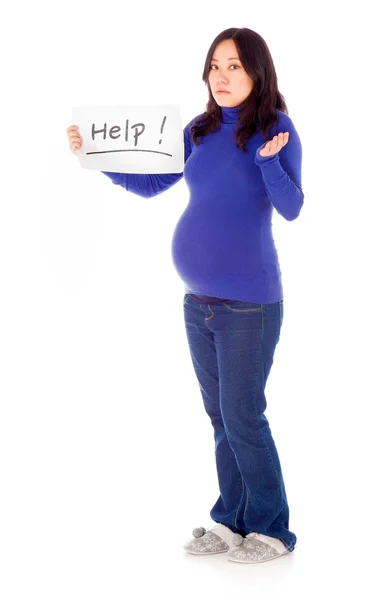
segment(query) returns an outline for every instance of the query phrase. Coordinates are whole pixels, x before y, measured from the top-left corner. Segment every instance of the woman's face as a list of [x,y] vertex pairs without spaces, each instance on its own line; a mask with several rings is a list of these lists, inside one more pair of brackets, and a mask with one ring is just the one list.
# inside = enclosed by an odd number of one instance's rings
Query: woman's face
[[[244,69],[239,59],[236,46],[232,39],[221,41],[215,48],[210,65],[209,76],[209,84],[213,95],[218,105],[226,107],[233,107],[242,103],[249,95],[253,87],[253,83],[251,79]],[[218,89],[227,91],[229,93],[218,93]]]

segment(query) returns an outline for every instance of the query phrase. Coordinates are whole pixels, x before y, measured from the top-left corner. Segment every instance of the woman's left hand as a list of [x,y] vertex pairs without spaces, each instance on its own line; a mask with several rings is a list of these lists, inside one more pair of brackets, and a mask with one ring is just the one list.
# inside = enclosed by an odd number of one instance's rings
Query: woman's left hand
[[289,132],[282,133],[282,132],[277,135],[279,136],[274,136],[272,140],[268,141],[259,151],[260,156],[265,157],[272,156],[280,151],[282,147],[286,145],[288,141]]

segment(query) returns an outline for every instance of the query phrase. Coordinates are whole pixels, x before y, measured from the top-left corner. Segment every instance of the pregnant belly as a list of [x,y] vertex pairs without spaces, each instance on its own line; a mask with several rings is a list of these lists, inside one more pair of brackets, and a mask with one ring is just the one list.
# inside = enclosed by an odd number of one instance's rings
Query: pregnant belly
[[260,229],[246,225],[242,219],[235,219],[233,215],[231,219],[220,219],[212,214],[206,215],[201,212],[197,216],[192,212],[186,212],[180,218],[174,230],[172,241],[172,257],[175,267],[182,277],[194,273],[198,275],[247,274],[260,270],[261,255]]

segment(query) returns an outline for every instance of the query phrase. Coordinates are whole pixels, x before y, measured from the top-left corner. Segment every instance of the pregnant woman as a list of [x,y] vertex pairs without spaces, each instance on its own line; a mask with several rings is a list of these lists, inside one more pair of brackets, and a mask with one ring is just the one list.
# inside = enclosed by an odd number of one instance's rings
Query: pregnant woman
[[[304,201],[301,180],[302,149],[300,140],[277,84],[277,77],[269,49],[261,36],[248,28],[230,28],[219,34],[209,48],[203,71],[203,79],[209,91],[205,112],[193,118],[184,128],[185,165],[182,173],[160,174],[139,174],[103,172],[116,185],[144,197],[151,197],[165,191],[184,177],[190,192],[189,204],[177,223],[172,240],[172,260],[185,288],[183,307],[188,344],[204,407],[213,427],[216,464],[220,494],[209,513],[216,525],[209,530],[199,526],[193,530],[193,538],[184,545],[185,551],[198,555],[222,553],[231,561],[256,564],[294,551],[297,537],[289,528],[289,509],[279,456],[265,412],[266,406],[265,387],[280,334],[284,310],[281,271],[272,233],[272,216],[274,208],[282,218],[291,221],[298,217]],[[66,129],[71,149],[74,153],[83,143],[76,125]]]

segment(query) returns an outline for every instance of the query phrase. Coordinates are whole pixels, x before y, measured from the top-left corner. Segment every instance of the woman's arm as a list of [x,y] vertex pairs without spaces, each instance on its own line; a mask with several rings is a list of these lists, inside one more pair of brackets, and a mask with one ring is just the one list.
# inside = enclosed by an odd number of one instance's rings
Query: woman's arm
[[[183,177],[183,172],[177,173],[155,174],[142,174],[120,173],[106,172],[102,171],[102,173],[110,178],[115,185],[119,185],[128,191],[143,197],[148,198],[155,196],[170,188]],[[186,162],[191,152],[191,144],[189,136],[189,131],[194,119],[188,123],[184,129],[184,163]]]
[[301,176],[302,158],[302,146],[299,136],[291,119],[288,115],[279,113],[279,118],[276,135],[281,132],[289,131],[289,136],[288,143],[282,147],[280,151],[274,155],[269,157],[264,157],[260,156],[259,151],[261,147],[257,149],[255,156],[255,163],[260,167],[268,196],[273,205],[279,213],[287,220],[292,221],[298,217],[304,200],[304,194],[302,190]]

